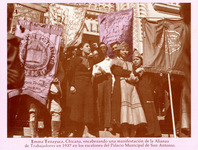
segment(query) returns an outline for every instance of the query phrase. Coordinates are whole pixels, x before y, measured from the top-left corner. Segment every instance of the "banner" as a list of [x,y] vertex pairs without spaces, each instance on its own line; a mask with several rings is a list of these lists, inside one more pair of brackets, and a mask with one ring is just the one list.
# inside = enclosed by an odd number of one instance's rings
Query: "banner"
[[108,46],[108,50],[107,55],[112,58],[115,56],[110,46],[110,44],[117,41],[121,43],[122,42],[124,41],[129,44],[130,54],[129,58],[130,57],[131,59],[131,56],[133,48],[133,9],[131,8],[132,9],[123,10],[111,13],[99,15],[98,17],[99,21],[100,40],[100,42],[104,42]]
[[75,7],[58,4],[50,4],[49,7],[49,24],[56,25],[63,25],[64,27],[62,35],[62,43],[64,48],[71,46],[77,45],[81,43],[84,26],[85,19],[86,9],[85,7]]
[[172,73],[177,74],[184,74],[184,57],[185,35],[185,29],[184,24],[182,20],[169,20],[167,19],[155,21],[150,21],[146,19],[143,19],[143,35],[144,33],[143,42],[143,65],[146,70],[152,72]]
[[24,65],[25,78],[24,83],[21,94],[26,94],[33,97],[37,100],[39,100],[42,104],[46,104],[47,97],[51,83],[55,77],[56,69],[58,64],[59,52],[60,45],[61,35],[63,28],[62,26],[58,26],[52,25],[33,22],[23,20],[19,20],[16,29],[15,35],[23,39],[20,44],[19,49],[20,50],[19,54],[20,60]]

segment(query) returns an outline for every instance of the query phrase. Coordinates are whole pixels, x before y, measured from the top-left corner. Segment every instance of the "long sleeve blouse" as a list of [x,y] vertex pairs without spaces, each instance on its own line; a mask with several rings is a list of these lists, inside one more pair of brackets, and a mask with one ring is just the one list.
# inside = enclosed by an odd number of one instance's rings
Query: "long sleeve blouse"
[[69,84],[70,86],[74,86],[75,84],[75,78],[83,77],[86,78],[90,78],[91,80],[92,75],[92,71],[93,61],[89,59],[85,58],[82,57],[82,56],[78,56],[72,59],[68,68],[68,76]]

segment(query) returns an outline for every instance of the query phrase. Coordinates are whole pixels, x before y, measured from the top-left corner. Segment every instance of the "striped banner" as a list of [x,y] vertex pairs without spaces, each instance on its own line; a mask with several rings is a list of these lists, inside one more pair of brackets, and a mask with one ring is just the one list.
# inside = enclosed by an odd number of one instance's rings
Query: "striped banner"
[[62,43],[64,48],[71,46],[77,45],[81,43],[84,26],[85,19],[86,9],[85,7],[75,7],[58,4],[50,4],[49,7],[49,24],[56,25],[63,25],[64,27],[62,37]]

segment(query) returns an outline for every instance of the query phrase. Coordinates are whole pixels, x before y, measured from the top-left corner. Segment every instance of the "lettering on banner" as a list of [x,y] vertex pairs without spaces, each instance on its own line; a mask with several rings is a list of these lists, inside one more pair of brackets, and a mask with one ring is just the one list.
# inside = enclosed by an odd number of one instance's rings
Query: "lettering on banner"
[[55,47],[53,43],[51,42],[49,38],[44,36],[44,35],[34,33],[32,34],[27,34],[20,44],[20,54],[19,54],[21,62],[24,64],[25,68],[25,72],[26,76],[35,77],[46,75],[47,73],[51,71],[54,66],[56,57]]
[[181,48],[180,33],[174,30],[167,30],[165,31],[166,35],[166,41],[165,48],[165,52],[170,54],[170,55],[175,52],[180,50]]

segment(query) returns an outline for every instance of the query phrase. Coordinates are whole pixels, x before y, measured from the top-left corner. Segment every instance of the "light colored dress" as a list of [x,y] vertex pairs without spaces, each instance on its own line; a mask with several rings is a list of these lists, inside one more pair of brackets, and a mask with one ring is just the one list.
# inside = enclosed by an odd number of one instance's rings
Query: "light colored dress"
[[[126,81],[130,79],[129,78],[123,77],[120,78],[121,94],[121,106],[120,121],[121,125],[123,123],[133,124],[131,125],[137,125],[142,123],[146,123],[146,118],[137,92],[136,87],[128,82]],[[132,71],[132,63],[127,61],[120,60],[122,65],[122,69],[125,70]]]

